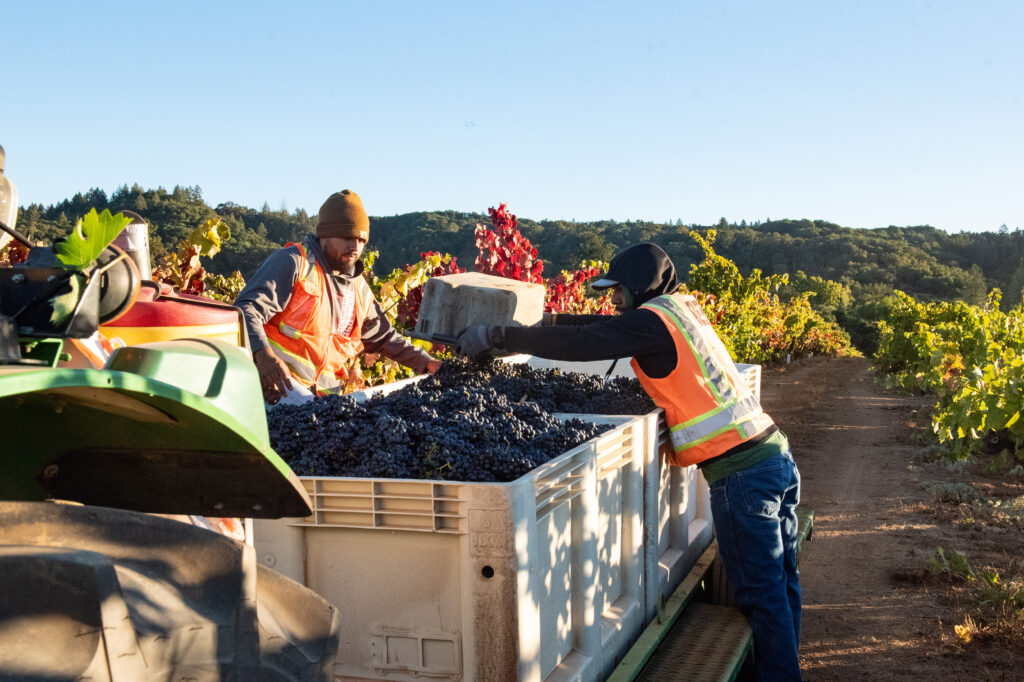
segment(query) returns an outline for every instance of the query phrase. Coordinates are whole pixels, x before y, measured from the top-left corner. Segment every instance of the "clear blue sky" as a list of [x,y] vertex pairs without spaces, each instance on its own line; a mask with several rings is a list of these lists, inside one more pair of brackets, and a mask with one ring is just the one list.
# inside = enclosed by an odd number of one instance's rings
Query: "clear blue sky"
[[90,188],[199,186],[210,206],[225,202],[315,212],[329,193],[347,187],[360,193],[371,216],[444,209],[480,212],[503,201],[520,217],[534,219],[637,219],[706,224],[719,220],[825,219],[850,227],[929,224],[951,231],[1024,227],[1024,1],[599,2],[293,2],[36,2],[0,0],[4,83],[0,91],[0,143],[7,152],[6,173],[18,188],[22,205],[54,203]]

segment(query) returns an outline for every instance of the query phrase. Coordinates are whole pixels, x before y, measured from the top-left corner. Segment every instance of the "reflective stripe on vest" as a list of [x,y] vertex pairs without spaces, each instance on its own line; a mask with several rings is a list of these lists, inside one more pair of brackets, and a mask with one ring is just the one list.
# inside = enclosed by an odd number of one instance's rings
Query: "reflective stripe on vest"
[[713,393],[718,403],[734,400],[736,396],[736,389],[729,381],[723,370],[723,363],[728,363],[726,367],[733,367],[732,359],[693,296],[679,296],[682,300],[677,302],[670,295],[653,299],[642,307],[660,310],[685,337],[691,353],[698,364],[708,387]]
[[316,383],[317,373],[315,365],[304,358],[290,351],[272,338],[268,338],[268,342],[274,354],[286,364],[293,375],[308,386]]
[[683,465],[695,464],[717,456],[773,425],[772,421],[761,409],[759,402],[742,381],[728,352],[693,296],[677,294],[658,297],[642,306],[658,315],[670,332],[676,347],[677,365],[667,377],[657,379],[644,374],[635,359],[631,363],[643,386],[659,406],[665,410],[675,457],[673,463]]
[[674,449],[678,452],[701,445],[713,438],[734,429],[739,433],[741,440],[745,440],[766,428],[757,429],[757,415],[763,413],[755,396],[748,395],[690,421],[670,427],[670,434]]
[[[317,366],[304,357],[292,352],[274,338],[268,337],[268,341],[276,355],[287,364],[296,378],[310,386],[317,384]],[[319,274],[320,270],[316,265],[314,254],[306,249],[304,244],[295,244],[302,256],[297,282],[305,280],[308,286],[314,290],[320,288]],[[285,337],[298,340],[304,335],[302,330],[288,324],[281,320],[277,326],[279,332]]]

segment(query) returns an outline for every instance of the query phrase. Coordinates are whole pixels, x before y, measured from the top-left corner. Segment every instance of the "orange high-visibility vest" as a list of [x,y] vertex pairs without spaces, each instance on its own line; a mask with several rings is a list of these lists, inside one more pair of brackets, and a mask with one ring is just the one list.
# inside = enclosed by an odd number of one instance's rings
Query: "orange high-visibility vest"
[[758,399],[743,382],[728,352],[693,296],[679,294],[660,296],[640,306],[657,314],[669,329],[676,346],[677,365],[669,375],[663,378],[653,378],[643,373],[635,358],[631,364],[641,384],[657,405],[664,409],[674,451],[669,462],[683,467],[716,457],[774,425],[772,419],[762,411]]
[[362,351],[361,329],[372,301],[359,285],[351,287],[354,297],[353,322],[350,330],[335,330],[331,298],[331,285],[314,255],[301,244],[288,243],[286,247],[296,247],[302,256],[302,266],[285,309],[273,316],[263,327],[270,347],[277,356],[286,363],[295,379],[306,387],[314,387],[321,392],[337,391],[338,378],[343,378],[346,373],[344,363]]

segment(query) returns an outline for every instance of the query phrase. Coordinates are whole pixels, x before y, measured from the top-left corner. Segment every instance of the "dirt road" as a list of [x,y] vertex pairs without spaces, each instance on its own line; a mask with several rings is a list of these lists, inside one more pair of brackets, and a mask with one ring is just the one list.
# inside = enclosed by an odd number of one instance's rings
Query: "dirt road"
[[948,631],[955,615],[940,591],[922,578],[937,546],[949,547],[958,541],[956,527],[941,523],[927,509],[929,494],[920,483],[929,473],[919,463],[922,447],[913,440],[930,400],[887,393],[872,382],[869,361],[860,359],[811,360],[763,371],[762,405],[789,437],[802,477],[802,504],[815,510],[814,535],[804,546],[801,563],[804,610],[801,657],[807,680],[1022,680],[1024,661],[1008,661],[1007,652],[993,651],[990,656],[960,655],[942,639],[942,621]]

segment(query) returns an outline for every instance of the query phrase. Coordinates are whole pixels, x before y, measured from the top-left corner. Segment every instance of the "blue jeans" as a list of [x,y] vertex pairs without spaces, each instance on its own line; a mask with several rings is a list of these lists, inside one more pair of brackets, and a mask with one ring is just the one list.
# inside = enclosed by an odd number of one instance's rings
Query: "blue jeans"
[[801,592],[797,567],[797,538],[798,524],[796,512],[800,494],[800,475],[788,448],[780,453],[712,483],[710,489],[712,514],[719,552],[739,609],[747,618],[753,631],[755,660],[761,680],[801,680],[798,652],[801,617]]

